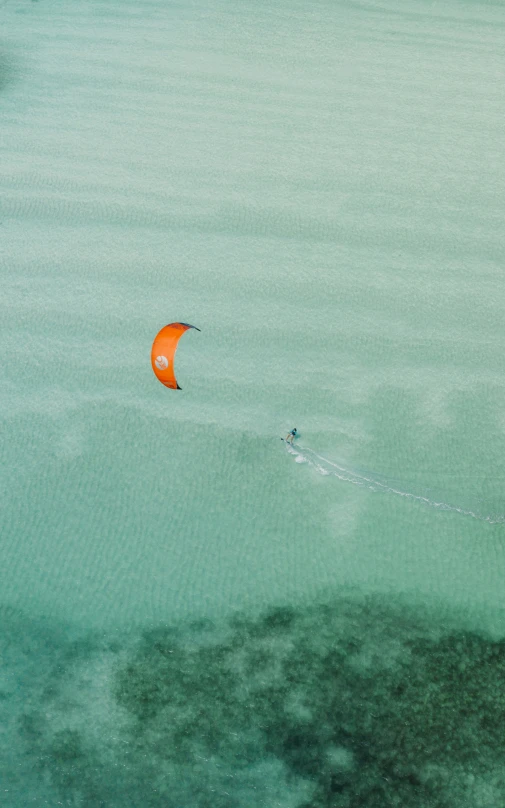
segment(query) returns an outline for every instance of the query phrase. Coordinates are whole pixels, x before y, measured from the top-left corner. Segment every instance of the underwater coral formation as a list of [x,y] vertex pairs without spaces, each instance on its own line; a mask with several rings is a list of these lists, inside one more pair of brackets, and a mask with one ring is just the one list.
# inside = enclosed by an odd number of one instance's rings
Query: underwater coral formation
[[[11,740],[32,760],[42,792],[56,794],[63,805],[246,808],[277,806],[284,808],[455,808],[505,805],[505,642],[456,627],[449,628],[375,600],[340,600],[315,606],[275,609],[256,617],[235,616],[226,626],[201,622],[179,627],[162,627],[116,643],[93,639],[49,643],[49,656],[30,702],[22,704],[16,721],[10,723]],[[23,803],[12,789],[13,808]]]

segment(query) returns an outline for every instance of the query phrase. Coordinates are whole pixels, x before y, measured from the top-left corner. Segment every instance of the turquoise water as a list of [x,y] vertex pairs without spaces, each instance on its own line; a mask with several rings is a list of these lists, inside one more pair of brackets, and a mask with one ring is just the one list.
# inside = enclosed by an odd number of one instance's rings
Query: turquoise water
[[[2,486],[0,590],[4,659],[0,780],[8,807],[36,804],[318,808],[322,806],[501,806],[505,796],[502,738],[504,664],[505,397],[503,63],[504,8],[496,3],[351,2],[227,3],[6,1],[0,7],[0,201]],[[153,377],[149,359],[152,338],[173,319],[199,326],[182,338],[175,363],[182,392],[167,391]],[[291,451],[279,439],[295,424],[301,436]]]

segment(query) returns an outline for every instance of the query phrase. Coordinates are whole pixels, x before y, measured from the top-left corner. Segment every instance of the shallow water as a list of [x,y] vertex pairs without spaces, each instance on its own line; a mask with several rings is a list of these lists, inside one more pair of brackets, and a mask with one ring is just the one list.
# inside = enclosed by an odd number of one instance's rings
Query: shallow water
[[[2,475],[0,596],[8,657],[4,709],[6,777],[12,807],[33,802],[97,805],[391,805],[501,805],[505,791],[498,763],[479,752],[470,766],[470,720],[479,749],[497,744],[489,722],[501,703],[491,684],[503,675],[498,639],[504,634],[504,398],[503,259],[505,166],[502,129],[504,9],[497,3],[337,2],[254,4],[237,9],[221,1],[178,3],[7,1],[0,6],[0,214]],[[267,644],[279,677],[271,679],[279,727],[288,709],[287,651],[311,642],[339,649],[344,679],[353,668],[352,625],[368,650],[375,635],[385,638],[380,655],[404,660],[383,692],[346,690],[349,712],[313,739],[330,688],[326,661],[300,684],[312,712],[298,743],[319,762],[311,771],[264,722],[264,693],[252,711],[251,730],[244,731],[243,700],[233,698],[225,725],[240,738],[237,754],[219,737],[202,742],[202,724],[155,697],[146,719],[120,686],[126,669],[164,688],[181,675],[159,668],[152,633],[174,624],[189,643],[192,621],[210,618],[223,667],[212,661],[218,711],[207,718],[211,736],[222,722],[231,653],[229,620],[238,609],[249,627],[240,647],[254,657],[263,612],[282,605],[293,613],[279,646],[275,630]],[[397,727],[356,716],[363,698],[366,715],[388,710],[412,676],[412,657],[424,671],[399,707],[400,722],[435,687],[432,657],[448,668],[435,698],[450,699],[463,740],[458,748],[417,747],[413,733],[396,746]],[[176,359],[181,394],[166,390],[154,380],[149,361],[150,343],[160,327],[176,319],[202,328],[184,335]],[[464,695],[475,703],[468,718],[452,682],[455,647],[477,667],[490,696]],[[173,756],[160,763],[167,709],[189,744],[194,776]],[[195,716],[208,698],[207,684],[197,691],[203,655],[190,663]],[[279,439],[295,424],[302,436],[292,452]],[[419,715],[413,722],[423,738],[440,732]],[[247,671],[233,671],[232,688],[252,688]],[[161,766],[167,791],[150,789]],[[443,757],[445,785],[432,772]],[[125,786],[112,774],[130,767]],[[132,732],[142,739],[124,756]],[[226,803],[224,777],[235,779]],[[379,795],[374,778],[390,783]],[[73,742],[75,756],[60,757]]]

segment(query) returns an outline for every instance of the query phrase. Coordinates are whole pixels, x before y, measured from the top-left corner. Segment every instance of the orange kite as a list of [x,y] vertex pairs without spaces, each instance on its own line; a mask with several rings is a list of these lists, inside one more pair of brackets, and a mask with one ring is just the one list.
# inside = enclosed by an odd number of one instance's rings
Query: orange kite
[[176,322],[167,325],[159,331],[154,340],[151,351],[151,361],[153,372],[161,383],[167,387],[173,389],[181,389],[178,384],[174,373],[173,364],[176,349],[180,338],[184,332],[191,328],[200,331],[197,327],[181,322]]

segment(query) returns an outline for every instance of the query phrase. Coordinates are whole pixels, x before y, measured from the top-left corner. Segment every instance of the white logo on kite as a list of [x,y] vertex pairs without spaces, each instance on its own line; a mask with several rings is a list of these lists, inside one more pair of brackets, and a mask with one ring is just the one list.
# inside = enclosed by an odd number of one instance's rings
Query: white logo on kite
[[156,357],[155,361],[155,365],[160,371],[167,369],[169,364],[169,360],[164,356],[160,355]]

